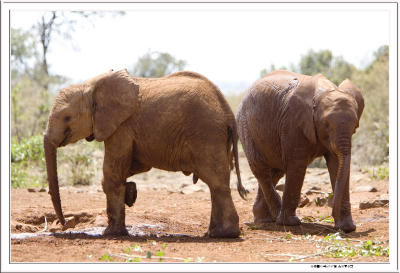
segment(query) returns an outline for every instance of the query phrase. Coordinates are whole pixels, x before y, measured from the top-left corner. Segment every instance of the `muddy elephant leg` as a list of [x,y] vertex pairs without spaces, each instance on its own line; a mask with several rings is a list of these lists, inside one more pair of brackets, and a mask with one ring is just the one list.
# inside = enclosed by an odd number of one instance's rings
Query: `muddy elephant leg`
[[[274,187],[282,176],[282,173],[267,169],[261,174],[256,176],[258,180],[259,185],[257,194],[256,199],[253,205],[254,223],[264,223],[275,222],[277,216],[278,216],[281,206],[281,199],[278,193],[270,186]],[[266,201],[268,197],[270,202],[267,201]],[[257,173],[256,171],[252,173]]]
[[125,212],[126,190],[127,185],[126,180],[131,174],[130,168],[132,159],[132,148],[133,142],[126,130],[124,131],[122,127],[116,131],[110,138],[105,141],[105,153],[103,167],[103,190],[106,194],[107,206],[108,225],[104,233],[106,235],[124,235],[128,234],[125,225]]
[[108,225],[105,231],[104,230],[104,235],[127,235],[128,233],[125,226],[125,181],[114,182],[111,180],[105,177],[103,181],[103,190],[106,195],[107,205],[107,209]]
[[227,163],[226,166],[215,166],[199,171],[199,178],[206,183],[209,187],[211,195],[211,200],[212,204],[210,222],[209,228],[206,234],[211,237],[226,237],[235,238],[240,235],[239,222],[239,218],[233,202],[229,185],[230,175],[229,166]]
[[211,237],[224,237],[235,238],[240,235],[239,222],[239,218],[235,208],[232,200],[230,188],[228,187],[216,187],[210,186],[211,197],[212,205],[210,222],[209,229],[207,235]]
[[[349,176],[346,184],[346,188],[344,192],[339,219],[335,219],[335,228],[345,230],[355,230],[356,228],[352,218],[350,201],[349,190]],[[328,170],[330,175],[330,179],[333,192],[335,191],[335,185],[337,176],[338,164],[338,160],[335,154],[331,153],[324,156],[327,164]]]
[[296,215],[296,209],[298,205],[300,197],[302,187],[307,166],[296,166],[293,164],[287,168],[286,176],[285,187],[282,200],[282,207],[279,215],[276,221],[278,224],[291,226],[292,225],[300,225],[301,221]]

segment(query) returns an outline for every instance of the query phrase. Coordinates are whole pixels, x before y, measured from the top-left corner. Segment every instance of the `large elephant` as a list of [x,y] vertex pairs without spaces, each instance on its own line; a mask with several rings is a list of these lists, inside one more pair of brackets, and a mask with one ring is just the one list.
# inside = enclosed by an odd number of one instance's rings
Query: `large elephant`
[[132,205],[133,199],[125,196],[127,192],[134,192],[125,179],[135,174],[148,171],[153,167],[170,171],[180,171],[187,175],[193,173],[193,183],[199,178],[209,186],[212,204],[210,224],[207,234],[211,237],[237,237],[240,233],[237,213],[233,203],[229,184],[233,158],[234,156],[239,192],[242,197],[247,193],[241,183],[237,151],[238,136],[234,114],[219,89],[205,77],[197,73],[182,71],[160,78],[134,78],[125,70],[111,71],[79,84],[63,89],[56,98],[50,113],[44,138],[45,153],[49,186],[49,190],[55,211],[62,225],[66,224],[61,207],[57,172],[56,149],[84,138],[89,141],[94,139],[105,142],[102,186],[106,195],[108,224],[103,234],[123,235],[127,233],[125,222],[125,204]]
[[[239,108],[236,118],[238,126],[238,134],[252,171],[257,179],[259,184],[258,193],[253,207],[254,221],[258,223],[275,221],[282,225],[299,225],[301,220],[295,215],[307,166],[317,157],[324,156],[326,160],[332,187],[334,194],[332,215],[335,221],[335,227],[349,233],[356,229],[352,219],[349,195],[349,179],[351,155],[351,139],[357,127],[364,107],[363,97],[359,89],[346,79],[338,87],[321,75],[309,76],[286,71],[275,71],[254,83],[249,89]],[[281,199],[275,188],[278,180],[286,173],[285,188]]]

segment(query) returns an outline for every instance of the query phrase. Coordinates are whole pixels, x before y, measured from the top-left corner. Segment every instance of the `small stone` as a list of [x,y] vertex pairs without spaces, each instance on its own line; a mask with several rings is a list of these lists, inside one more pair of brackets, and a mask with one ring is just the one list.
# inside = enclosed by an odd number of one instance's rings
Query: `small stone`
[[367,185],[368,186],[360,186],[356,188],[353,192],[377,192],[377,189],[375,187]]
[[368,201],[360,202],[359,207],[359,209],[364,209],[375,208],[382,207],[388,204],[389,202],[390,201],[386,199],[382,199],[380,200]]
[[321,187],[316,186],[312,186],[310,189],[310,190],[314,190],[319,191],[321,190]]
[[41,192],[46,192],[46,188],[42,188],[38,191]]
[[301,195],[298,207],[301,207],[299,208],[306,206],[309,202],[310,204],[310,201],[308,197],[304,194],[301,194]]
[[27,191],[30,192],[36,192],[37,190],[33,188],[28,188]]
[[313,200],[316,205],[317,206],[321,207],[327,204],[328,198],[326,197],[317,197]]
[[66,222],[62,228],[63,232],[64,231],[70,228],[74,228],[76,225],[77,224],[74,216],[66,218],[65,219]]
[[280,191],[284,191],[285,187],[285,184],[281,183],[283,184],[281,184],[276,185],[275,189],[276,187],[276,190]]

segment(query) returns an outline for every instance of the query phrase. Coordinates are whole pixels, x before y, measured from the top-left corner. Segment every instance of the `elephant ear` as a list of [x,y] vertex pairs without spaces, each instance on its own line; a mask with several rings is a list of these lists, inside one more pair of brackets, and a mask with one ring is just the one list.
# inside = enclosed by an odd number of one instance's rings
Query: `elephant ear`
[[360,120],[364,107],[364,100],[361,92],[349,79],[345,79],[339,86],[339,90],[341,90],[347,93],[352,95],[355,99],[357,103],[358,107],[357,112],[358,120]]
[[288,115],[289,115],[288,119],[293,121],[292,128],[299,127],[302,131],[304,135],[312,144],[316,144],[316,135],[314,123],[313,118],[313,99],[315,92],[315,88],[317,76],[313,77],[305,76],[299,80],[300,82],[296,89],[289,95],[287,106]]
[[131,116],[137,108],[139,87],[130,75],[126,69],[114,72],[110,72],[104,75],[105,76],[96,81],[93,91],[93,116],[94,136],[97,141],[103,141],[111,136],[120,125],[123,122]]

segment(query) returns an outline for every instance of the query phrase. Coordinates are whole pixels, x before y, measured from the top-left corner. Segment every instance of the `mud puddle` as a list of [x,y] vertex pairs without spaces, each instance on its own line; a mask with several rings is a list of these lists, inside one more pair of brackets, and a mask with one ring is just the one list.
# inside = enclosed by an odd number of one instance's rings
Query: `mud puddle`
[[[91,227],[89,228],[74,230],[59,232],[48,232],[26,233],[11,233],[10,240],[22,240],[32,238],[49,236],[60,237],[64,237],[76,235],[81,235],[91,237],[102,237],[105,227]],[[169,233],[163,232],[164,228],[162,225],[154,224],[142,224],[134,226],[127,226],[128,236],[135,237],[164,237],[171,237],[169,236],[178,237],[189,237],[189,235],[183,234]]]

